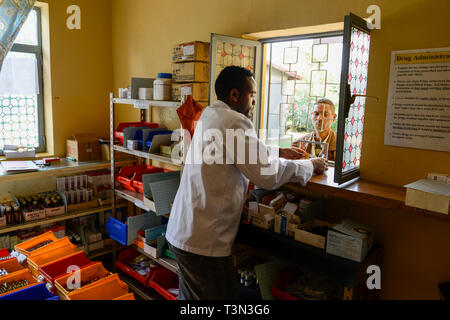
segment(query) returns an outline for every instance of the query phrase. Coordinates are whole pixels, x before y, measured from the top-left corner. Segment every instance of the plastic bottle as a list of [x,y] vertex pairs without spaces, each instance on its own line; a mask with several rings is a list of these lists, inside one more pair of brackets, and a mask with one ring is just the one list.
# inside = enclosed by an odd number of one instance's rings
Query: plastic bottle
[[154,100],[167,101],[171,99],[172,76],[172,74],[164,73],[163,73],[159,73],[157,78],[154,82]]

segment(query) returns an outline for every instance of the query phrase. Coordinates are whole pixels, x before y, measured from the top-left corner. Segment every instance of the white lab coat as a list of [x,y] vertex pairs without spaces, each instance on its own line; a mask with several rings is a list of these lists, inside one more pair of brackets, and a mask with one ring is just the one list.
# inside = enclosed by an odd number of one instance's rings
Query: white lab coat
[[[249,180],[259,187],[270,190],[276,189],[289,182],[299,183],[305,186],[313,174],[313,166],[310,160],[287,160],[278,158],[278,147],[274,158],[267,157],[271,149],[258,139],[252,123],[247,117],[235,111],[223,102],[220,101],[206,108],[200,118],[190,145],[179,189],[174,201],[167,229],[166,237],[169,243],[182,250],[199,255],[213,257],[221,257],[230,256],[233,243],[237,233],[248,187]],[[199,150],[200,146],[205,150],[213,143],[202,138],[207,129],[216,129],[216,133],[222,133],[224,138],[223,154],[218,150],[212,154],[223,160],[223,164],[208,164],[203,161],[189,161],[202,154]],[[233,139],[226,139],[226,129],[243,129],[234,139],[235,145],[234,149],[226,144]],[[258,146],[260,154],[264,156],[260,160],[251,162],[249,158],[249,146]],[[238,148],[239,142],[245,145],[246,162],[240,163]],[[264,171],[271,167],[279,169],[268,176]]]

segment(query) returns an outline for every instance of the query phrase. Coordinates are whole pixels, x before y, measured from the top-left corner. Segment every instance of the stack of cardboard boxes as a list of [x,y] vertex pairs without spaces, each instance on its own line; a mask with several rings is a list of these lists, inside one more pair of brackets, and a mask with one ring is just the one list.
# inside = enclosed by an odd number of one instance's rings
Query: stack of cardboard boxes
[[210,44],[205,42],[196,41],[177,45],[173,48],[172,65],[173,82],[172,87],[172,100],[180,100],[183,96],[192,95],[193,99],[205,107],[208,105],[209,95],[209,72],[210,50]]

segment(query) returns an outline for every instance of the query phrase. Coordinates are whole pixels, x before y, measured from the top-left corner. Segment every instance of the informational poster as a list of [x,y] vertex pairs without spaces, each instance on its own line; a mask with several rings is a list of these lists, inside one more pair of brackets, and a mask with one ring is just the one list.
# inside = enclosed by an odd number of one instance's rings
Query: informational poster
[[450,152],[450,48],[433,49],[398,51],[392,52],[388,100],[386,116],[385,133],[385,145]]

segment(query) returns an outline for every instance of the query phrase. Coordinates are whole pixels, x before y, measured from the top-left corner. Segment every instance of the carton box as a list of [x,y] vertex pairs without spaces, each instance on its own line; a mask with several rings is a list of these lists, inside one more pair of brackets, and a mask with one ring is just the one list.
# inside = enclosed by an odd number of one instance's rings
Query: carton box
[[72,138],[67,140],[67,156],[75,159],[78,161],[92,161],[101,159],[101,151],[100,144],[97,137],[92,134],[73,134]]
[[297,215],[289,214],[288,214],[283,224],[283,219],[281,215],[276,215],[275,217],[274,228],[274,232],[279,233],[283,235],[286,235],[293,238],[295,234],[295,231],[300,223],[300,219]]
[[179,100],[183,97],[190,95],[196,101],[209,101],[209,82],[197,82],[195,83],[174,83],[172,86],[172,97],[171,95],[172,100]]
[[206,62],[210,62],[210,43],[197,41],[190,42],[184,43],[174,46],[173,51],[172,62],[200,61]]
[[318,220],[314,220],[308,222],[304,224],[300,224],[296,230],[295,229],[295,234],[294,239],[297,241],[316,247],[321,249],[325,249],[326,239],[327,235],[322,235],[316,234],[311,232],[311,229],[319,227],[332,227],[332,225],[326,222]]
[[374,234],[373,229],[358,223],[351,220],[344,220],[344,221],[334,226],[328,231],[326,248],[326,252],[328,253],[358,262],[362,262],[373,246],[374,238]]
[[186,62],[184,63],[176,63],[172,64],[173,82],[209,82],[209,63],[203,62]]

